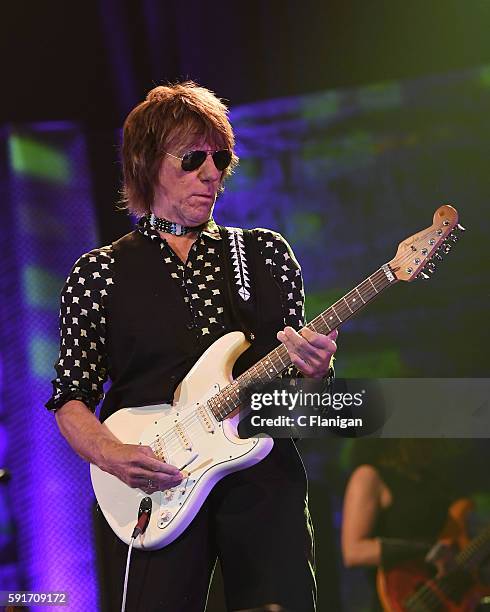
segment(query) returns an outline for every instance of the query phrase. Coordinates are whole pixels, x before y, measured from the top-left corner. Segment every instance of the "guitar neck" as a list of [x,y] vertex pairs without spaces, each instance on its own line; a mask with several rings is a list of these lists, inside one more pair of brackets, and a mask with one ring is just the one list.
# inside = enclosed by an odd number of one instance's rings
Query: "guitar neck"
[[386,263],[374,273],[346,294],[329,308],[323,312],[310,322],[306,327],[318,333],[327,334],[340,326],[340,324],[349,319],[380,294],[388,286],[395,283],[397,280]]
[[[437,590],[446,597],[451,597],[459,590],[458,581],[458,576],[460,571],[470,571],[477,567],[486,557],[490,551],[490,526],[488,526],[480,535],[475,538],[456,556],[454,568],[448,573],[438,577],[431,581],[433,585],[437,585]],[[434,595],[433,587],[427,583],[412,595],[409,600],[411,605],[410,609],[418,609],[417,604],[429,601]]]
[[456,557],[456,565],[462,569],[469,570],[479,565],[486,557],[490,552],[490,524],[486,529],[469,543]]
[[[250,389],[262,386],[278,376],[292,364],[285,346],[282,344],[270,352],[252,367],[242,374],[208,402],[213,413],[218,420],[222,420],[237,408],[250,395]],[[305,327],[318,333],[327,334],[336,329],[344,322],[352,317],[380,294],[387,287],[396,283],[397,279],[388,264],[384,265],[310,322]]]

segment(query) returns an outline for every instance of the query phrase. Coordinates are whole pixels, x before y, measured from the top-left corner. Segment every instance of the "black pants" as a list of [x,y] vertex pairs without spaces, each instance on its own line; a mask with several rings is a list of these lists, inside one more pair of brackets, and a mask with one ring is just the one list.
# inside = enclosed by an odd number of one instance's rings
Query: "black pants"
[[[160,550],[148,552],[133,549],[127,597],[127,612],[202,612],[205,608],[209,585],[216,559],[220,560],[224,583],[227,608],[231,611],[277,604],[289,612],[311,612],[315,611],[316,591],[314,572],[313,532],[307,506],[307,485],[303,465],[293,442],[288,439],[276,440],[271,454],[255,466],[227,476],[216,485],[205,503],[185,532],[171,544]],[[98,516],[101,551],[103,597],[109,611],[120,611],[127,547],[113,534],[99,510]]]

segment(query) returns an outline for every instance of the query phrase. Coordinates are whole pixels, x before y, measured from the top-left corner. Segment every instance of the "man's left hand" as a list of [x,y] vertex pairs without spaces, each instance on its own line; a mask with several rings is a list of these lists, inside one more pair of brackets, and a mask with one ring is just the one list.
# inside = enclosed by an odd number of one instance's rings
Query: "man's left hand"
[[303,328],[300,334],[290,327],[286,327],[283,331],[278,332],[277,339],[285,345],[288,351],[291,361],[306,377],[313,378],[322,378],[326,376],[331,365],[332,357],[337,349],[336,341],[338,334],[337,330],[332,331],[329,335],[324,335],[313,331],[307,328]]

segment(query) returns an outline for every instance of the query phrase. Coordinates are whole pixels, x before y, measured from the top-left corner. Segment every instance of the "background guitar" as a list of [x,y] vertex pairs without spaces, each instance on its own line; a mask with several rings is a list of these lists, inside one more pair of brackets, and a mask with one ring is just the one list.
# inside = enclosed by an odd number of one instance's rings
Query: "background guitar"
[[385,612],[434,612],[441,610],[448,612],[470,612],[475,610],[480,600],[485,596],[490,594],[490,585],[482,584],[479,579],[478,569],[481,564],[488,560],[490,553],[490,524],[478,536],[470,540],[467,533],[466,524],[467,516],[473,505],[469,499],[460,499],[449,508],[447,523],[441,535],[441,541],[452,544],[460,550],[447,572],[434,576],[434,568],[422,560],[406,562],[390,570],[378,569],[377,580],[377,588],[379,597]]

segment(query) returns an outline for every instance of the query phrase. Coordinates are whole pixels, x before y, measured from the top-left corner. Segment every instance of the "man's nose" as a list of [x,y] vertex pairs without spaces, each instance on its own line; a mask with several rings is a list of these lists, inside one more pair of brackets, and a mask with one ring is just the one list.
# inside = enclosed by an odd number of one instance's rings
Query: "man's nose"
[[206,159],[200,168],[200,173],[199,173],[201,180],[208,181],[218,181],[221,177],[221,172],[216,167],[213,160],[212,155],[206,155]]

